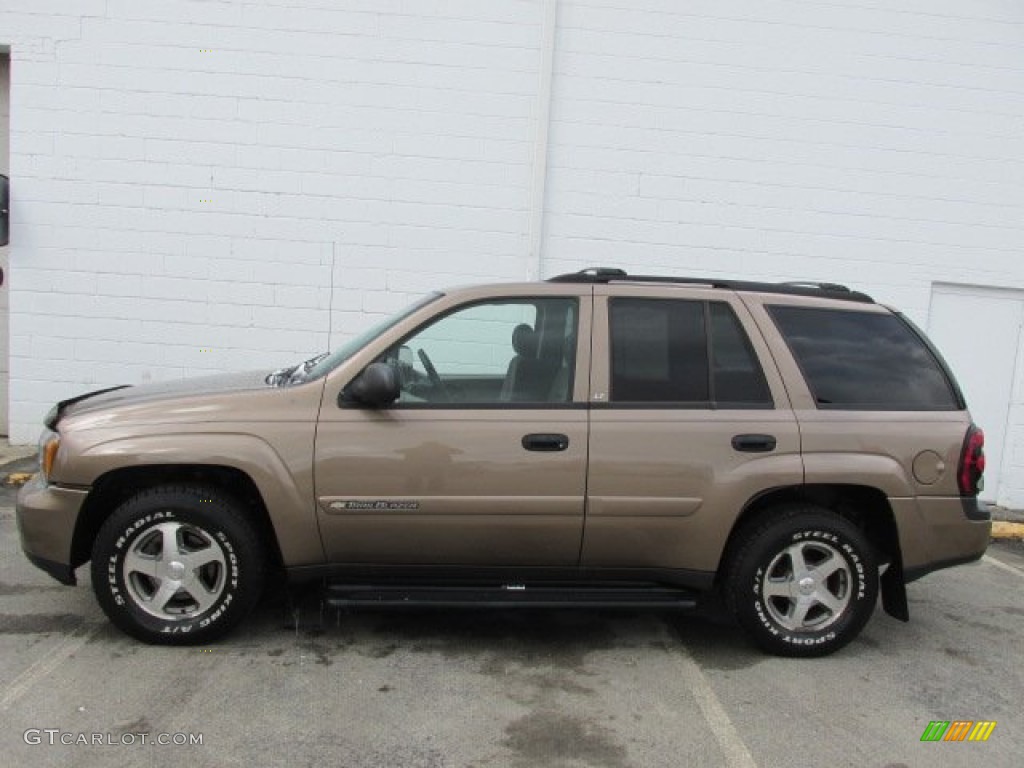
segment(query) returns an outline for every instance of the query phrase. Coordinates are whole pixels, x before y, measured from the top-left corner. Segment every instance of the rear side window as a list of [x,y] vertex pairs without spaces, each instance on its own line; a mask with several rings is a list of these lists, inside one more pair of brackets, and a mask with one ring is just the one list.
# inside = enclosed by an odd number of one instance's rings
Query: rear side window
[[960,406],[947,375],[926,344],[904,320],[893,314],[879,314],[855,311],[783,306],[773,306],[768,309],[800,366],[819,408],[846,410],[892,410],[917,411],[959,410]]
[[772,408],[773,403],[764,375],[746,335],[730,306],[724,303],[682,300],[615,298],[610,301],[611,383],[610,402],[624,404],[660,403],[693,408]]

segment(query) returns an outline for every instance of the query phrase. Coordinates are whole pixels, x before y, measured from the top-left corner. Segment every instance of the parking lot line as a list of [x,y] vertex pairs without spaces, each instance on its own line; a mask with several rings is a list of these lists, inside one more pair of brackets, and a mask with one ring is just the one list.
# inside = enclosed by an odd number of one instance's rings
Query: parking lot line
[[18,699],[80,649],[98,632],[102,625],[85,625],[73,631],[57,645],[32,664],[6,687],[0,700],[0,711],[5,711]]
[[757,765],[702,670],[685,649],[673,654],[679,666],[683,669],[686,680],[710,730],[721,748],[726,768],[757,768]]
[[1001,561],[989,555],[983,555],[983,561],[987,563],[995,566],[1003,570],[1014,574],[1024,579],[1024,571]]

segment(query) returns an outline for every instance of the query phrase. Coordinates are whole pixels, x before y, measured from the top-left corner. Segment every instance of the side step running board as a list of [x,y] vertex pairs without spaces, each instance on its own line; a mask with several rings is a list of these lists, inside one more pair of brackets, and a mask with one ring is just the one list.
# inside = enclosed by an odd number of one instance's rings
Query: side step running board
[[657,586],[631,587],[563,584],[439,585],[346,584],[329,583],[325,589],[325,601],[333,607],[442,607],[493,608],[532,607],[536,608],[561,607],[693,609],[696,605],[695,595],[687,591]]

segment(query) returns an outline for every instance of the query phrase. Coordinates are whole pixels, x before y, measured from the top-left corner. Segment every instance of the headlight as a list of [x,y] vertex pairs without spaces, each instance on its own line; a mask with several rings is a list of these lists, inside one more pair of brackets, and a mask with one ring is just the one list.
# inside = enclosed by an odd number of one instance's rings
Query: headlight
[[44,479],[48,479],[57,455],[60,443],[60,437],[57,433],[49,429],[45,429],[40,437],[38,444],[39,469]]

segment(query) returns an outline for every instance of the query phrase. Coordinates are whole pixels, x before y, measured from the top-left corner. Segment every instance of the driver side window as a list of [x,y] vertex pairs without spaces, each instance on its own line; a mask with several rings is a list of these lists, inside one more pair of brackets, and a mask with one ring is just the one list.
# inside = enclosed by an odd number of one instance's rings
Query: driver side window
[[398,368],[402,389],[397,406],[496,405],[507,403],[563,403],[571,400],[575,365],[578,306],[575,298],[502,299],[469,305],[441,317],[386,352],[380,359]]

